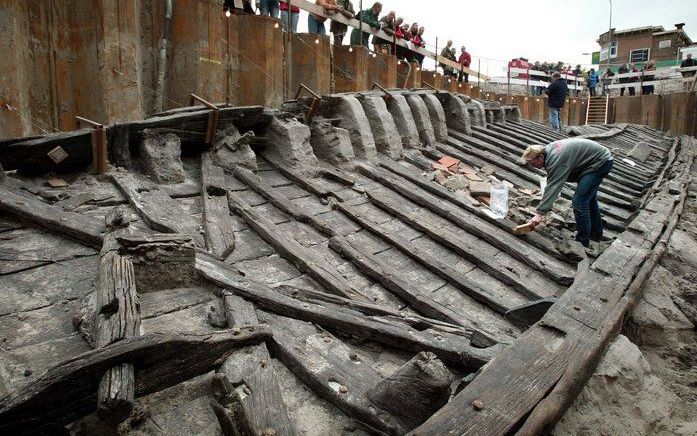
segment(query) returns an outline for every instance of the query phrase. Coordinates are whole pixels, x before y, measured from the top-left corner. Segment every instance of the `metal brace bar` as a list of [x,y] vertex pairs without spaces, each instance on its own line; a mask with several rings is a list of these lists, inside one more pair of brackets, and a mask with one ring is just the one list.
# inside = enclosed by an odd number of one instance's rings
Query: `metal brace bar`
[[380,89],[385,95],[385,98],[388,100],[392,98],[392,95],[382,86],[376,82],[373,82],[373,87],[372,85],[371,90],[376,88],[376,87]]
[[317,105],[317,104],[321,99],[321,97],[305,85],[300,83],[297,91],[294,98],[297,101],[301,94],[303,90],[307,92],[313,96],[312,102],[305,117],[308,124],[311,120]]
[[107,142],[106,131],[104,125],[80,116],[75,116],[78,126],[82,124],[86,124],[92,127],[91,137],[92,147],[92,168],[94,173],[99,174],[104,173],[107,169],[108,164],[107,159]]
[[436,91],[439,91],[439,89],[430,84],[426,82],[422,82],[423,85],[425,85],[430,88]]
[[198,101],[204,105],[212,110],[209,114],[206,133],[205,138],[205,144],[210,144],[212,141],[216,132],[219,116],[219,108],[213,104],[202,98],[192,93],[190,96],[190,105],[193,106],[195,101]]

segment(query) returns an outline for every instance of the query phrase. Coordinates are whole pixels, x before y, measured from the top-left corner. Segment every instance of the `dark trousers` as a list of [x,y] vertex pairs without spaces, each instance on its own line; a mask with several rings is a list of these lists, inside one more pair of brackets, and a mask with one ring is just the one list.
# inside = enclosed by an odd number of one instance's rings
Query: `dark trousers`
[[599,241],[602,237],[603,233],[603,229],[599,206],[597,199],[597,191],[602,181],[612,169],[613,162],[610,158],[605,164],[595,171],[582,176],[577,185],[576,190],[572,199],[572,205],[576,223],[577,233],[575,239],[588,248],[590,240]]
[[468,83],[468,73],[464,72],[465,71],[460,71],[459,73],[458,82],[461,82]]
[[636,88],[634,86],[630,86],[628,89],[630,97],[631,96],[635,96],[636,94]]

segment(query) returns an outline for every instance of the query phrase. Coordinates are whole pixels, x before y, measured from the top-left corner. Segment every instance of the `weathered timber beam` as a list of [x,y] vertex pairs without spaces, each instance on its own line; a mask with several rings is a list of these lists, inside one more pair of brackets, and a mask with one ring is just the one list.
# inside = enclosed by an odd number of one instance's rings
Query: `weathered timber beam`
[[301,245],[290,236],[288,236],[277,230],[272,222],[257,212],[232,191],[228,191],[228,198],[229,204],[262,239],[270,245],[283,257],[295,265],[300,271],[305,272],[318,282],[322,286],[330,292],[349,298],[366,301],[370,301],[369,297],[364,295],[349,284],[347,280],[328,262],[315,252]]
[[423,352],[418,354],[392,374],[381,381],[369,390],[368,397],[375,405],[390,413],[396,418],[403,428],[410,430],[426,421],[431,415],[447,403],[451,393],[452,374],[433,353]]
[[432,351],[443,360],[454,365],[472,368],[477,368],[484,364],[498,351],[499,347],[475,348],[466,337],[451,333],[443,329],[425,328],[415,328],[396,319],[377,316],[367,317],[361,313],[343,306],[326,302],[302,303],[295,299],[284,295],[263,285],[244,279],[228,266],[211,258],[198,254],[197,259],[197,270],[201,276],[221,287],[232,290],[235,294],[252,301],[258,306],[277,314],[318,324],[327,329],[339,330],[343,333],[376,341],[392,347],[418,352],[423,351]]
[[420,427],[412,434],[463,434],[474,430],[486,434],[504,434],[520,428],[522,435],[547,433],[573,400],[595,368],[604,350],[620,329],[626,314],[638,297],[644,281],[659,258],[683,205],[688,182],[692,156],[687,152],[682,174],[673,178],[679,181],[681,194],[675,208],[676,198],[666,186],[635,219],[631,226],[587,269],[581,272],[572,286],[548,311],[542,319],[501,353],[464,389]]
[[259,177],[249,170],[240,166],[235,166],[232,173],[241,181],[272,204],[298,221],[310,225],[326,237],[332,237],[336,233],[329,226],[307,213],[300,207],[291,202],[288,198],[262,181]]
[[490,336],[477,329],[465,326],[461,326],[436,319],[422,316],[409,314],[375,303],[366,303],[348,299],[331,294],[296,287],[288,285],[280,285],[272,288],[286,296],[298,300],[321,304],[325,302],[345,307],[368,316],[377,316],[397,320],[417,329],[429,328],[467,337],[481,346],[490,346],[498,343]]
[[356,421],[368,426],[374,432],[386,433],[394,435],[404,434],[406,430],[388,414],[374,406],[367,396],[368,391],[382,380],[382,376],[365,361],[361,360],[351,349],[327,331],[320,331],[315,327],[294,319],[267,314],[263,316],[264,322],[270,325],[277,336],[275,340],[269,343],[274,356],[278,359],[319,396],[334,405]]
[[205,240],[209,252],[220,259],[224,259],[235,249],[234,221],[231,216],[227,198],[227,193],[224,170],[213,163],[210,152],[202,152],[201,157],[201,168],[202,182],[201,193],[203,208],[203,224]]
[[[101,255],[99,271],[100,283],[97,295],[97,331],[95,342],[97,348],[105,347],[122,340],[137,337],[140,333],[140,307],[136,290],[134,269],[131,260],[115,251],[108,251]],[[120,423],[130,415],[134,404],[134,366],[127,362],[111,368],[104,373],[99,384],[97,406],[97,413],[104,421],[114,424]]]
[[[253,345],[237,350],[225,359],[212,382],[215,401],[210,402],[226,436],[249,435],[265,435],[272,434],[292,436],[296,434],[286,408],[266,344]],[[253,305],[239,297],[225,292],[223,298],[227,323],[231,328],[240,328],[244,326],[258,326],[259,322]],[[241,387],[240,391],[234,387]]]
[[338,236],[329,239],[329,246],[338,253],[352,262],[361,271],[407,302],[413,308],[424,315],[454,324],[463,326],[467,325],[458,314],[448,307],[437,302],[401,277],[401,274],[373,255],[364,252],[352,242],[343,237]]
[[[505,231],[465,214],[457,207],[432,196],[418,187],[403,182],[397,178],[383,172],[379,172],[369,168],[373,178],[387,187],[404,196],[418,205],[452,222],[472,234],[543,274],[562,285],[569,285],[573,280],[575,273],[571,267],[550,257],[543,252],[526,245],[509,232],[515,225],[513,224]],[[535,292],[525,295],[530,298],[540,298]],[[430,229],[434,233],[442,233],[442,237],[447,236],[439,229]],[[383,167],[390,169],[396,167],[386,163]],[[476,249],[472,254],[476,256],[480,253]],[[516,283],[521,280],[516,280],[509,283]],[[509,280],[505,276],[503,280]]]
[[[426,268],[449,282],[459,290],[497,312],[502,314],[516,306],[515,302],[510,302],[498,295],[494,288],[485,287],[467,278],[463,275],[430,254],[419,249],[408,241],[396,234],[384,231],[377,225],[357,212],[354,207],[341,203],[335,203],[336,209],[342,212],[368,230],[391,244],[396,248]],[[516,303],[523,304],[526,300],[522,299]]]
[[321,182],[313,177],[304,174],[298,171],[289,168],[281,163],[276,162],[269,160],[270,163],[286,177],[305,190],[322,198],[325,198],[333,194]]
[[[382,161],[379,165],[419,188],[466,211],[472,215],[470,220],[473,225],[463,226],[467,231],[483,239],[490,235],[498,234],[503,239],[502,234],[496,232],[496,228],[502,229],[510,234],[517,223],[505,218],[499,220],[491,217],[478,208],[466,202],[443,186],[432,182],[420,176],[411,174],[408,170],[398,164],[386,161]],[[565,257],[558,252],[553,242],[538,233],[533,232],[522,236],[528,243],[545,253],[549,254],[561,260],[566,261]],[[569,266],[555,262],[562,270],[566,267],[565,276],[574,275],[573,270],[569,273]],[[527,262],[515,254],[518,250],[512,250],[512,255],[522,261]],[[493,244],[496,239],[486,241]],[[533,252],[535,256],[540,255]],[[411,185],[406,185],[412,189]],[[511,240],[510,235],[507,240]]]
[[153,186],[144,186],[131,174],[119,171],[115,171],[109,174],[112,180],[147,224],[155,231],[166,233],[180,233],[190,235],[198,247],[204,247],[205,243],[200,232],[201,223],[182,209],[176,202],[165,193]]
[[106,370],[125,363],[133,363],[135,370],[135,396],[139,397],[159,391],[215,369],[234,349],[268,340],[271,336],[270,329],[263,327],[244,327],[239,332],[227,331],[205,334],[151,334],[117,342],[107,347],[89,351],[58,364],[26,387],[0,400],[0,431],[4,434],[17,434],[30,433],[49,423],[64,425],[95,411],[99,381]]
[[[91,129],[82,129],[74,131],[49,134],[45,136],[36,138],[28,138],[3,146],[0,150],[0,163],[8,170],[17,169],[20,173],[35,174],[50,171],[66,171],[83,170],[91,164],[92,158]],[[59,146],[67,153],[66,157],[57,163],[49,157],[48,153]]]
[[5,213],[23,222],[30,223],[40,228],[50,230],[70,237],[95,248],[101,248],[104,230],[104,226],[99,220],[73,212],[66,211],[59,207],[50,205],[36,198],[20,195],[6,185],[1,185],[0,190],[0,210]]

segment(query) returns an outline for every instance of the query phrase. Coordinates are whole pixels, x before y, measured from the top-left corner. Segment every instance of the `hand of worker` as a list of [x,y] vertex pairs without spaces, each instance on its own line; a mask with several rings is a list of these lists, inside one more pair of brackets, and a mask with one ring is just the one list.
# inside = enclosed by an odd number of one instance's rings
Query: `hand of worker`
[[530,224],[532,228],[536,228],[538,225],[544,221],[544,215],[537,213],[536,213],[534,217],[531,219]]

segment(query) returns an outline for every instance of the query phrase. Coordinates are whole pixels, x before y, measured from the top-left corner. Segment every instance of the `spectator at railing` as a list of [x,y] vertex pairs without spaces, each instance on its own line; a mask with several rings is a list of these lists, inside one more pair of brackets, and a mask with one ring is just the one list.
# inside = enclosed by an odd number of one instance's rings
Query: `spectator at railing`
[[256,14],[252,5],[252,0],[224,0],[224,5],[223,7],[226,12],[231,12],[238,15],[241,14]]
[[[421,26],[414,32],[414,26],[413,25],[410,31],[412,44],[421,48],[425,48],[426,44],[422,36],[425,30],[425,27]],[[411,60],[415,60],[420,66],[422,66],[424,55],[413,52],[409,52],[413,55]]]
[[[396,15],[395,11],[389,11],[387,15],[383,16],[379,21],[380,25],[380,29],[390,36],[394,36],[396,31],[397,26],[396,21]],[[375,36],[373,38],[374,51],[388,54],[392,54],[392,42]]]
[[[375,2],[371,8],[359,12],[358,16],[356,18],[362,21],[376,30],[380,28],[379,20],[379,16],[382,10],[382,4],[379,2]],[[362,45],[368,47],[370,33],[365,32],[362,34],[358,28],[354,28],[351,33],[351,45]]]
[[[280,0],[280,11],[281,23],[285,31],[288,31],[289,11],[288,2]],[[299,18],[299,14],[300,10],[297,6],[292,6],[290,13],[291,28],[293,33],[297,33],[297,27]]]
[[607,67],[601,78],[602,82],[601,95],[605,95],[610,92],[608,87],[611,83],[612,82],[612,78],[615,74],[612,71],[610,67]]
[[464,67],[468,69],[471,64],[471,55],[466,51],[466,47],[462,45],[461,49],[461,53],[458,59],[458,63],[459,63],[461,67],[458,79],[458,82],[463,82],[468,83],[468,73],[463,70]]
[[[679,68],[687,68],[697,66],[697,61],[694,60],[691,53],[687,53],[685,61],[684,59]],[[692,77],[695,75],[695,71],[683,71],[682,73],[681,71],[682,77]]]
[[545,92],[548,94],[548,105],[550,109],[550,123],[553,130],[561,131],[562,127],[562,123],[560,113],[565,103],[568,90],[566,80],[562,78],[560,72],[554,72],[552,76],[553,81]]
[[[626,64],[622,64],[618,69],[618,75],[621,75],[629,73],[629,66]],[[621,84],[624,84],[628,82],[628,78],[624,77],[620,77],[617,81]],[[620,96],[623,96],[625,91],[625,87],[620,87]]]
[[594,69],[592,68],[591,68],[588,73],[586,81],[586,83],[588,87],[590,96],[596,96],[596,88],[598,81],[598,76]]
[[656,68],[655,61],[652,60],[647,62],[644,66],[642,70],[642,95],[649,95],[654,93],[654,85],[643,85],[643,82],[649,82],[655,80],[655,72]]
[[269,16],[275,18],[279,18],[279,0],[258,0],[257,5],[261,15]]
[[[328,18],[310,13],[308,15],[308,33],[326,35],[326,30],[325,23]],[[340,11],[340,7],[337,5],[336,0],[316,0],[316,5],[320,6],[324,8],[324,12],[331,15],[336,13]]]
[[[452,40],[448,40],[446,45],[441,51],[440,56],[446,59],[455,61],[455,57],[452,54],[451,49],[453,42]],[[454,75],[454,72],[452,68],[443,63],[440,63],[440,66],[443,70],[443,75]]]
[[[395,33],[395,38],[403,40],[408,42],[412,39],[409,31],[409,23],[403,23],[399,26],[397,26]],[[400,59],[405,59],[409,61],[412,56],[412,52],[408,49],[400,45],[397,45],[396,50],[396,56]]]
[[[334,36],[334,45],[342,45],[345,34],[346,35],[348,27],[347,25],[333,19],[330,24],[330,31]],[[354,6],[350,0],[338,0],[337,5],[341,8],[339,12],[343,15],[348,18],[353,18],[355,14]]]
[[[635,64],[629,64],[629,69],[631,73],[639,73],[639,69],[637,68]],[[636,87],[634,86],[629,86],[628,92],[629,91],[629,96],[635,96],[636,94]],[[629,78],[628,83],[634,83],[638,81],[639,80],[638,76],[634,76]]]

